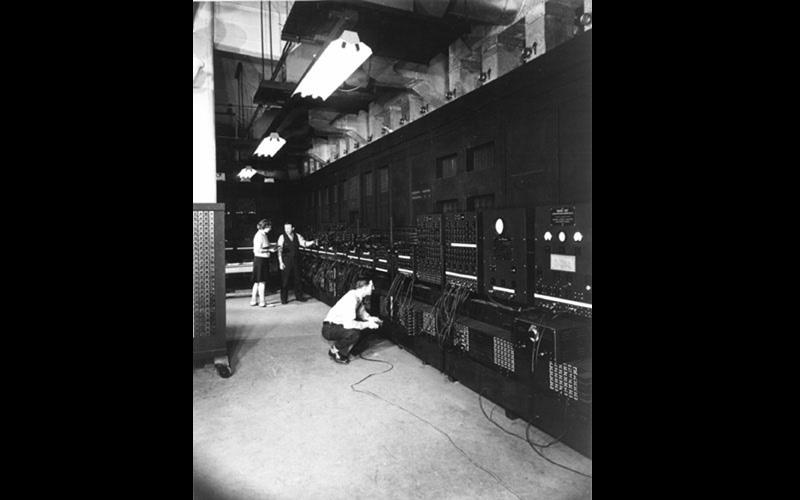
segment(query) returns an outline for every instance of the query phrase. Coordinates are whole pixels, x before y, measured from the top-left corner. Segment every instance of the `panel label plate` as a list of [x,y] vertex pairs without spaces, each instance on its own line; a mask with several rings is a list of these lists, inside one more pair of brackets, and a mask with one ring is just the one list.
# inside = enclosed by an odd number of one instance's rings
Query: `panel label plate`
[[556,226],[574,226],[575,222],[575,209],[572,205],[568,207],[559,207],[551,209],[551,225]]

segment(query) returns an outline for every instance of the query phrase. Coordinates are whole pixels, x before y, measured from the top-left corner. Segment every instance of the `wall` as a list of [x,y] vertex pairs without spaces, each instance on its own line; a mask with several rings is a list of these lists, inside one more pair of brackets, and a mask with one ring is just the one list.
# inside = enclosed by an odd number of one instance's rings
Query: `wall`
[[[349,223],[355,210],[362,229],[388,229],[388,215],[392,217],[395,226],[413,225],[417,215],[451,209],[466,210],[475,196],[494,196],[494,207],[530,207],[558,203],[591,202],[592,140],[591,128],[592,96],[591,49],[592,33],[587,32],[514,71],[488,83],[444,107],[423,116],[392,134],[378,139],[301,181],[300,188],[305,208],[300,210],[298,227],[318,227],[323,221],[322,211],[328,211],[325,221]],[[320,191],[355,178],[359,188],[358,200],[338,199],[338,205],[320,206]],[[437,169],[447,170],[445,159],[455,154],[455,176],[438,178]],[[388,194],[378,192],[379,168],[389,168]],[[366,198],[363,183],[369,172],[376,172],[368,178],[375,184],[372,198]],[[476,157],[471,166],[469,157]]]
[[198,70],[193,82],[193,203],[216,203],[216,160],[214,112],[213,47],[213,24],[212,5],[205,1],[199,8],[195,18],[193,29],[193,53],[198,65],[203,65]]
[[263,49],[265,58],[270,59],[270,43],[272,43],[273,59],[278,60],[284,43],[281,39],[281,30],[294,2],[290,1],[264,2],[263,11],[259,2],[213,2],[215,23],[214,39],[215,45],[218,49],[252,56],[260,58],[262,53],[262,28],[263,30]]
[[262,176],[255,176],[252,182],[243,182],[231,181],[218,183],[219,197],[219,202],[226,204],[226,247],[239,246],[252,246],[252,240],[255,234],[257,222],[265,217],[273,220],[273,228],[269,236],[271,241],[275,241],[282,230],[285,222],[290,221],[297,205],[292,184],[286,182],[264,183]]

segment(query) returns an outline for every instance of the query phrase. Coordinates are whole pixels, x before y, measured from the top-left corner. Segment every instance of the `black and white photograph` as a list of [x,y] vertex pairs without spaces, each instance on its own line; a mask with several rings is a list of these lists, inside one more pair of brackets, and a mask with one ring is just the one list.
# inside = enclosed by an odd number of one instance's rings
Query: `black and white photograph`
[[193,498],[197,500],[426,499],[576,500],[593,498],[592,394],[592,0],[275,0],[193,2]]

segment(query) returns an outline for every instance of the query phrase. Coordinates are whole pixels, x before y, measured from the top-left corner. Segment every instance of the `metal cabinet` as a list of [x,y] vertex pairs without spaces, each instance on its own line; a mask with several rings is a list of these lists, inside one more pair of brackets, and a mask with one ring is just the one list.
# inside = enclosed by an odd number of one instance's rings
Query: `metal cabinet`
[[193,208],[193,359],[198,360],[213,359],[219,375],[226,379],[232,374],[226,344],[225,274],[224,211],[224,204],[202,204],[194,203]]

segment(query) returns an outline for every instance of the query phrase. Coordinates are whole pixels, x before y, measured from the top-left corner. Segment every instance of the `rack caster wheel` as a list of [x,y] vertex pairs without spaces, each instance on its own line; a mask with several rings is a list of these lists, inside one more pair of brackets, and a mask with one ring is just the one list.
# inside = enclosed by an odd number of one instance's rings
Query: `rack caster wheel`
[[232,376],[232,371],[226,355],[225,357],[221,357],[215,358],[214,362],[218,375],[222,378],[226,379]]

